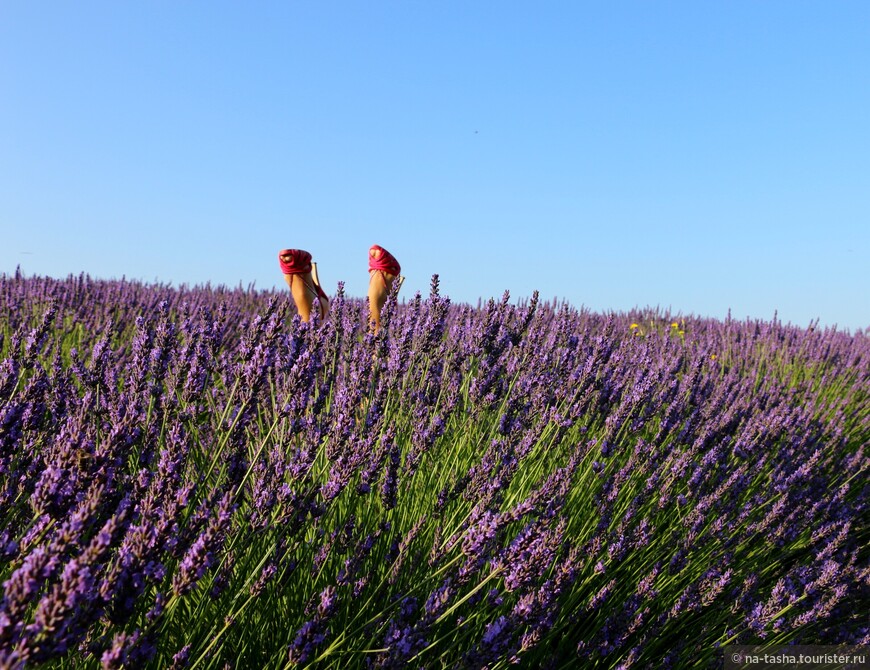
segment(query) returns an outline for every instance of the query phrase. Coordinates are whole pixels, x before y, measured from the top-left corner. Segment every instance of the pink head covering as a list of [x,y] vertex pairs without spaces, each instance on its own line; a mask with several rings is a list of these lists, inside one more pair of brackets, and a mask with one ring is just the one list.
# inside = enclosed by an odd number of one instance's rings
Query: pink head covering
[[[279,252],[279,264],[283,274],[288,275],[306,273],[312,271],[312,257],[310,253],[306,251],[297,249],[285,249]],[[291,258],[289,262],[285,262],[282,257],[289,255]]]
[[[394,256],[378,245],[374,245],[370,248],[369,255],[369,271],[380,270],[390,274],[398,276],[401,271],[400,265]],[[380,258],[375,258],[372,254],[373,251],[381,251]]]

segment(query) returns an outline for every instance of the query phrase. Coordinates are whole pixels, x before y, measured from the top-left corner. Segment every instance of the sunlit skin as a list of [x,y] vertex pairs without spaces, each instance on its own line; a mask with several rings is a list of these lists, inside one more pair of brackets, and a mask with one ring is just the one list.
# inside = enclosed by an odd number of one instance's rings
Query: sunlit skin
[[[317,299],[324,318],[328,312],[329,306],[329,301],[319,297],[313,288],[314,284],[313,276],[311,272],[297,274],[285,274],[284,278],[291,292],[299,314],[302,321],[306,322],[310,321],[312,309]],[[292,256],[286,255],[281,257],[283,261],[288,263],[292,261]]]
[[[375,333],[380,329],[380,314],[394,283],[396,276],[381,270],[370,270],[370,280],[368,294],[371,319]],[[375,260],[379,260],[383,255],[381,249],[371,249],[370,254]]]

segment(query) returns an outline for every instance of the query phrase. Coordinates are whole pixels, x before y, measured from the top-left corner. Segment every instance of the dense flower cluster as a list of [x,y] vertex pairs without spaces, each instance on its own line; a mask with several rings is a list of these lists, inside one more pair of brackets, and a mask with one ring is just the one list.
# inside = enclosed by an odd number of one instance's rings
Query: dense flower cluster
[[537,300],[452,306],[433,279],[431,294],[400,304],[391,296],[376,335],[367,331],[365,302],[346,298],[340,284],[329,319],[308,324],[293,316],[288,296],[252,288],[174,287],[78,277],[61,280],[0,274],[0,667],[355,667],[359,668],[557,666],[573,662],[611,668],[721,664],[721,646],[734,643],[869,644],[863,604],[870,596],[867,523],[870,420],[870,339],[866,334],[766,322],[681,318],[653,311],[603,315]]

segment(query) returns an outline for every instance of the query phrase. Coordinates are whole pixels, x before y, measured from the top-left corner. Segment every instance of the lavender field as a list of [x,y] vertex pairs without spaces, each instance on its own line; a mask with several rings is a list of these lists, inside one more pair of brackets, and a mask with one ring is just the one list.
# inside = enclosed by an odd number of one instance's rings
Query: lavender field
[[0,668],[507,668],[720,667],[726,643],[868,644],[870,455],[870,337],[831,329],[683,317],[652,310],[606,315],[532,299],[452,306],[433,280],[431,295],[389,302],[378,335],[367,333],[365,302],[338,294],[324,324],[305,324],[294,317],[289,293],[213,287],[181,288],[77,277],[61,280],[0,274]]

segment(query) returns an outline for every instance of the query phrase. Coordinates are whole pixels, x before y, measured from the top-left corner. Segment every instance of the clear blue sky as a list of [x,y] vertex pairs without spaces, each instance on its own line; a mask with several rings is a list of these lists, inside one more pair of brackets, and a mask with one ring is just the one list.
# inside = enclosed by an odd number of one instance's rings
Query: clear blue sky
[[367,286],[366,249],[375,242],[392,251],[403,264],[405,298],[427,291],[431,274],[440,273],[443,291],[458,303],[500,296],[507,288],[516,300],[539,292],[599,311],[658,305],[686,315],[770,319],[777,309],[782,320],[804,326],[814,319],[854,331],[870,324],[870,2],[739,1],[717,2],[219,2],[52,2],[0,0],[0,272],[63,277],[69,273],[193,284],[284,286],[275,255],[284,246],[311,250],[328,293],[343,279],[350,295],[364,296]]

